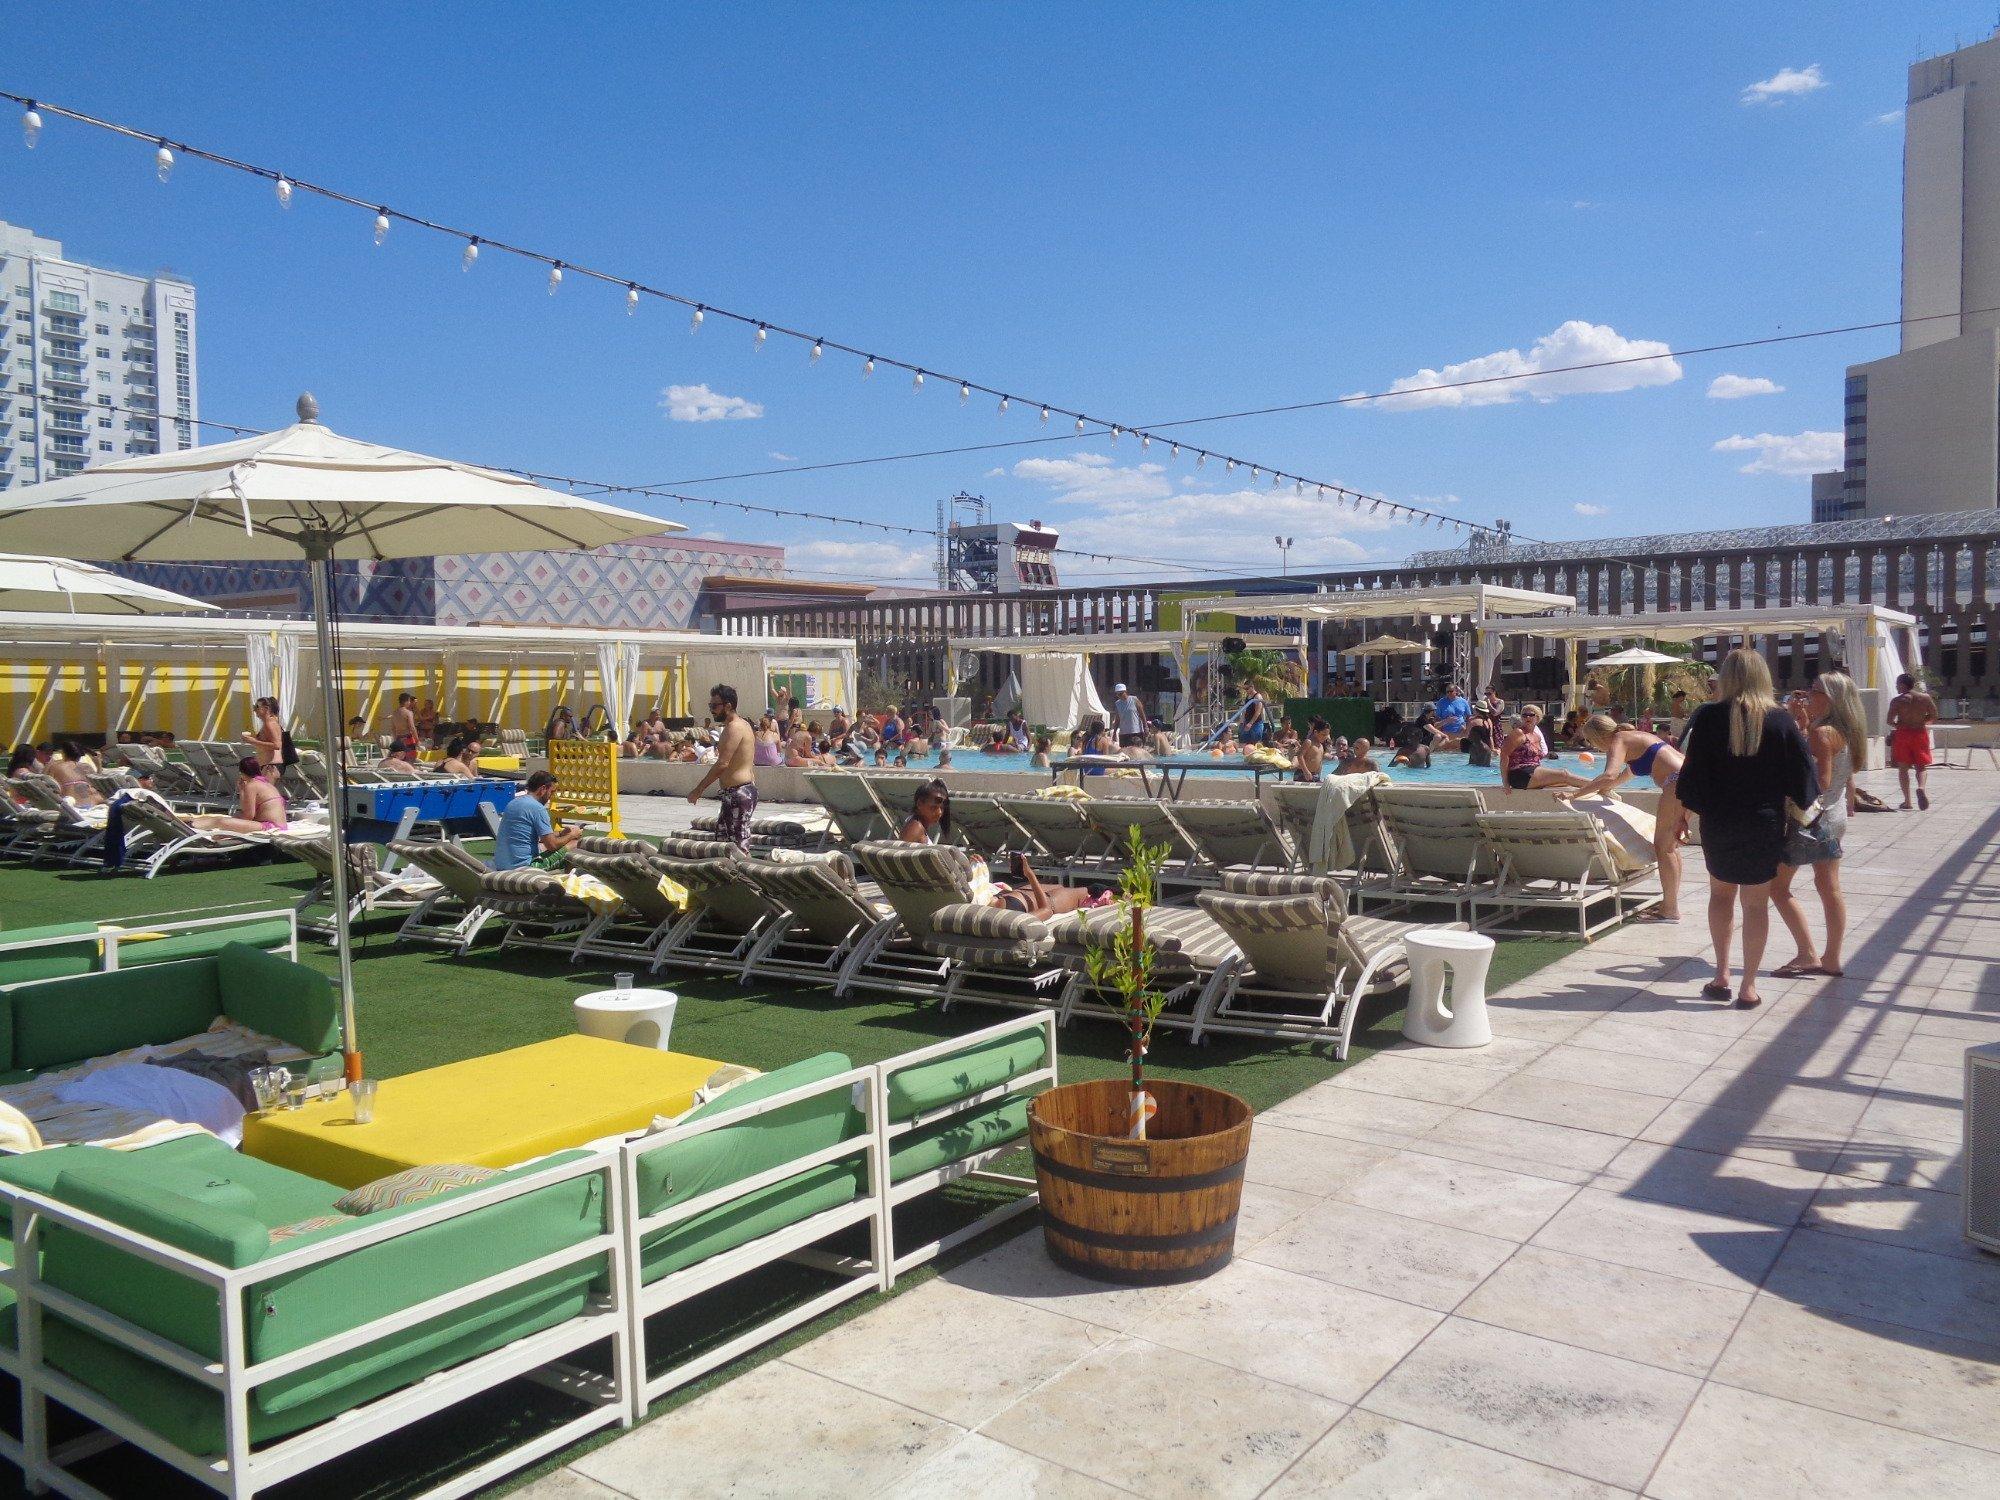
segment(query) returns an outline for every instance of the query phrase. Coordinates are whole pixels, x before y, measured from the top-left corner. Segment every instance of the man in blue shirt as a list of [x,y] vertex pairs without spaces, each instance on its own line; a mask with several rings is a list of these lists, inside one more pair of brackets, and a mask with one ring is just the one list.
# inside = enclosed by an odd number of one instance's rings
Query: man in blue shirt
[[580,829],[574,825],[556,833],[548,807],[557,787],[557,778],[549,771],[536,771],[527,778],[524,791],[511,801],[502,814],[496,838],[492,866],[496,871],[529,867],[540,854],[567,848],[580,838]]
[[1471,708],[1459,685],[1454,683],[1449,686],[1446,692],[1433,706],[1437,721],[1429,727],[1435,740],[1440,743],[1448,741],[1455,743],[1465,735],[1470,716]]

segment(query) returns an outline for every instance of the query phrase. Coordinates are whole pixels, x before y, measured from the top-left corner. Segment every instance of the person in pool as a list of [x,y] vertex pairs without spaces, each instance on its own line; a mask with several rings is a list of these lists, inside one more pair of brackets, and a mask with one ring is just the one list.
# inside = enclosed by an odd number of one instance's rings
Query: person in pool
[[1432,749],[1430,745],[1419,743],[1400,748],[1392,760],[1392,765],[1405,766],[1415,769],[1430,769],[1432,762]]
[[1015,748],[1006,729],[1002,728],[993,731],[988,743],[981,747],[980,753],[990,755],[1005,755],[1015,753]]
[[[1112,898],[1109,891],[1095,892],[1073,887],[1046,887],[1040,882],[1024,854],[1017,852],[1011,858],[1010,871],[1018,886],[979,880],[985,869],[983,862],[975,862],[974,901],[1042,919],[1108,903]],[[944,780],[934,779],[919,787],[913,800],[912,811],[898,832],[900,842],[928,846],[950,836],[950,791]]]
[[1337,773],[1343,775],[1379,771],[1379,767],[1372,757],[1373,743],[1365,736],[1352,741],[1337,768]]

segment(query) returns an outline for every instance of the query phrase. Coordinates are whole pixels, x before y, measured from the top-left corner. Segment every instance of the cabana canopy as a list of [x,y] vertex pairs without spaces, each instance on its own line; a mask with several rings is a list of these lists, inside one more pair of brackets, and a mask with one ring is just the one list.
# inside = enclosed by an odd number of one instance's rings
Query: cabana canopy
[[1188,688],[1196,655],[1221,650],[1225,641],[1238,640],[1247,649],[1299,649],[1302,643],[1296,635],[1262,634],[1189,630],[1180,632],[1102,632],[1010,638],[961,638],[948,640],[945,660],[948,693],[956,696],[959,678],[959,653],[984,653],[1017,657],[1066,656],[1084,659],[1096,654],[1171,655],[1183,687],[1176,715],[1176,730],[1185,730],[1192,715],[1192,695]]
[[1392,619],[1432,615],[1467,614],[1476,620],[1533,615],[1575,608],[1574,596],[1485,583],[1463,583],[1396,589],[1345,590],[1320,593],[1218,596],[1181,601],[1182,618],[1193,630],[1203,614],[1226,613],[1310,620],[1361,619]]

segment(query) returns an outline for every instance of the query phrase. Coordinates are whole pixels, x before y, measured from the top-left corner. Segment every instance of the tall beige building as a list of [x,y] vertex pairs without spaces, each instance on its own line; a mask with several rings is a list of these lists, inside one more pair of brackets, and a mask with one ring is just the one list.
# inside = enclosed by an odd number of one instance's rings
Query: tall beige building
[[1814,520],[1990,510],[2000,504],[2000,37],[1999,33],[1984,42],[1917,63],[1910,68],[1905,124],[1901,349],[1896,355],[1848,367],[1845,394],[1845,450],[1838,482],[1815,475]]

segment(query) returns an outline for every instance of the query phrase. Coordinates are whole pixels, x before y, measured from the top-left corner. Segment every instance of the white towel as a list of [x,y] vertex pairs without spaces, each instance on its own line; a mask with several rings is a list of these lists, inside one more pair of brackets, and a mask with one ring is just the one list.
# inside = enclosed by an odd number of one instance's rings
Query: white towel
[[57,1088],[56,1097],[64,1103],[97,1104],[146,1113],[164,1119],[202,1126],[233,1146],[240,1144],[244,1108],[228,1088],[209,1078],[176,1069],[140,1062],[101,1069]]

